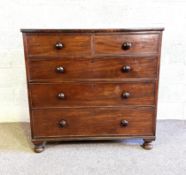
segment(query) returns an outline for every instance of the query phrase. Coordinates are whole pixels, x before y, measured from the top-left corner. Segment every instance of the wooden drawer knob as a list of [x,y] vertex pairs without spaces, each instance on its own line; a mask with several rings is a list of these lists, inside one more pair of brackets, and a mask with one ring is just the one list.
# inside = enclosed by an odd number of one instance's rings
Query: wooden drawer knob
[[126,99],[130,97],[130,93],[128,92],[124,92],[122,95],[123,98]]
[[68,123],[64,120],[62,120],[59,122],[59,126],[62,128],[64,128],[67,124]]
[[131,67],[127,65],[122,67],[122,71],[126,73],[131,71]]
[[131,42],[124,42],[122,46],[123,50],[129,50],[131,48],[132,44]]
[[64,46],[61,42],[57,42],[55,45],[55,48],[58,49],[62,49]]
[[64,69],[62,66],[60,66],[56,68],[56,71],[59,73],[64,73],[65,70]]
[[121,124],[122,127],[127,127],[128,125],[128,121],[126,120],[121,120],[120,124]]
[[59,93],[58,96],[59,99],[65,99],[65,94],[63,93]]

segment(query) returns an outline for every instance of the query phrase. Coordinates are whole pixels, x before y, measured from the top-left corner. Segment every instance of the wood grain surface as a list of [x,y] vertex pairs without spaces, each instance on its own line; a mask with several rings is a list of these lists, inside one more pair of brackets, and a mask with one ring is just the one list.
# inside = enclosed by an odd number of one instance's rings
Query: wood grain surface
[[35,148],[35,152],[43,152],[46,141],[76,140],[111,139],[137,137],[144,139],[143,147],[146,149],[152,149],[151,141],[155,140],[156,134],[156,121],[158,96],[159,74],[162,34],[163,28],[156,28],[152,29],[75,29],[64,30],[62,29],[22,29],[23,35],[25,59],[30,114],[32,139]]
[[[79,136],[106,136],[110,135],[114,136],[129,135],[127,136],[144,135],[153,135],[153,118],[154,112],[153,108],[130,108],[126,109],[118,108],[84,108],[82,109],[59,109],[53,110],[49,109],[45,110],[32,110],[32,116],[33,114],[32,121],[34,126],[33,133],[35,137],[58,137]],[[128,126],[123,127],[121,124],[122,119],[128,121]],[[66,125],[63,127],[60,126],[60,122],[63,120],[66,121]]]

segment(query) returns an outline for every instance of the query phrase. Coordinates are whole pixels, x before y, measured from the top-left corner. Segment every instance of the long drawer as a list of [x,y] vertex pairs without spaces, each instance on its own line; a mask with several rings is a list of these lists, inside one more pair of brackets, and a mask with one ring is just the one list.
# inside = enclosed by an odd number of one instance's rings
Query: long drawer
[[46,83],[40,84],[29,84],[30,90],[31,100],[31,104],[33,108],[52,107],[64,107],[87,106],[113,106],[134,105],[154,105],[155,96],[154,95],[155,90],[155,86],[153,82],[149,82],[143,83],[139,82],[121,83],[122,82],[116,83],[97,83],[91,82],[87,83],[76,82],[72,83],[60,83],[50,84]]
[[143,107],[139,108],[91,108],[85,109],[87,108],[77,109],[64,109],[60,110],[60,109],[53,110],[49,109],[45,110],[32,110],[32,124],[33,128],[32,133],[33,131],[34,138],[45,137],[60,137],[83,136],[100,136],[98,137],[105,136],[127,136],[153,135],[154,131],[153,122],[154,124],[154,108],[148,108]]
[[108,58],[86,59],[71,59],[67,58],[59,59],[37,61],[29,60],[29,80],[34,81],[38,81],[51,80],[60,81],[74,79],[112,79],[135,78],[157,78],[157,57],[126,57],[122,58]]

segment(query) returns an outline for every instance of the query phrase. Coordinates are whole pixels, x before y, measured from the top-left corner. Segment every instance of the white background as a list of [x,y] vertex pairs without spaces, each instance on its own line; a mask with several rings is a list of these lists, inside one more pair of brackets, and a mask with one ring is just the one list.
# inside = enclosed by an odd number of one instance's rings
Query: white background
[[0,122],[29,121],[28,108],[26,89],[26,83],[24,61],[22,38],[19,28],[135,28],[158,27],[165,27],[163,38],[161,66],[158,113],[158,119],[186,119],[186,1],[182,0],[16,0],[10,1],[4,0],[0,0]]

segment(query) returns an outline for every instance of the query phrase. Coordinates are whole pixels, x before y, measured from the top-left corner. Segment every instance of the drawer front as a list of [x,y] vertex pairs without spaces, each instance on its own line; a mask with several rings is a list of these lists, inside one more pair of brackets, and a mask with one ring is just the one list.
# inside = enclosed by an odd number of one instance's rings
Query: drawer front
[[134,58],[130,57],[128,58],[100,58],[92,60],[90,59],[83,60],[79,59],[64,59],[59,60],[55,59],[56,60],[30,61],[29,64],[29,70],[30,80],[55,80],[59,81],[73,79],[111,79],[134,78],[155,78],[157,75],[157,57],[148,57]]
[[85,109],[87,108],[77,109],[61,109],[63,110],[57,109],[53,110],[49,109],[45,110],[32,110],[32,118],[33,134],[34,138],[41,137],[58,137],[81,136],[116,136],[139,135],[137,136],[144,135],[153,135],[154,131],[153,127],[154,117],[154,112],[153,108],[146,108],[130,108],[126,109],[116,108],[93,108]]
[[121,55],[130,54],[149,53],[158,53],[159,49],[158,40],[159,42],[159,35],[157,34],[138,34],[128,35],[125,34],[121,35],[99,35],[95,36],[95,53],[99,55],[100,54],[110,54]]
[[154,105],[154,96],[155,88],[154,83],[95,83],[92,82],[88,83],[75,83],[41,84],[29,84],[32,101],[31,99],[32,108],[49,107],[64,107],[87,106],[111,106],[134,105]]
[[90,55],[91,51],[91,42],[90,35],[73,35],[53,34],[37,34],[31,35],[33,34],[27,34],[26,38],[27,44],[27,50],[28,56],[48,56],[46,57],[52,56],[56,57],[65,56],[69,56],[86,55]]

